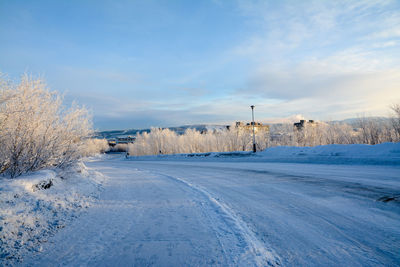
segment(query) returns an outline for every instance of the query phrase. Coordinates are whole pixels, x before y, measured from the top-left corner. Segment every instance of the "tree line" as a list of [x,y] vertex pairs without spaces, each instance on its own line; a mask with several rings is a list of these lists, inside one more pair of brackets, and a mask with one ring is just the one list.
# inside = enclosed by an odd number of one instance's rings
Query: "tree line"
[[[368,144],[373,145],[386,142],[400,142],[400,104],[391,105],[391,109],[393,113],[390,119],[360,117],[352,123],[334,122],[321,122],[307,123],[300,129],[293,126],[293,124],[271,124],[269,130],[258,130],[256,136],[256,145],[258,151],[275,146],[312,146],[334,144]],[[213,129],[203,132],[193,129],[187,129],[184,134],[179,135],[175,132],[168,129],[153,128],[149,133],[145,132],[141,134],[137,134],[135,143],[129,144],[127,149],[130,155],[134,155],[138,156],[145,155],[188,153],[221,152],[236,151],[252,151],[252,133],[248,128],[232,126]]]

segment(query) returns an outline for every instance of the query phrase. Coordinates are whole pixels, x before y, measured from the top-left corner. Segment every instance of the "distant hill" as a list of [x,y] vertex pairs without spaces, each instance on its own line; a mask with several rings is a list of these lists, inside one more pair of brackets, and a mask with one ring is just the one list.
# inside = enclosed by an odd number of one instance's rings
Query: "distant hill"
[[[137,134],[137,133],[150,132],[151,129],[128,129],[126,130],[113,130],[96,132],[95,137],[97,138],[101,138],[110,139],[118,137],[133,136]],[[161,127],[164,129],[169,129],[169,130],[177,132],[178,134],[182,134],[188,129],[195,129],[199,131],[205,130],[211,128],[215,128],[224,127],[221,125],[210,125],[202,124],[200,125],[189,125],[174,127]]]
[[125,130],[113,130],[96,132],[95,135],[96,138],[101,138],[110,139],[118,137],[130,136],[134,136],[135,135],[139,132],[139,133],[146,132],[150,132],[150,129],[129,129]]
[[364,118],[350,118],[342,120],[338,120],[332,121],[330,122],[340,123],[344,123],[352,125],[356,124],[360,119],[373,120],[382,121],[382,122],[391,120],[387,117],[366,117]]

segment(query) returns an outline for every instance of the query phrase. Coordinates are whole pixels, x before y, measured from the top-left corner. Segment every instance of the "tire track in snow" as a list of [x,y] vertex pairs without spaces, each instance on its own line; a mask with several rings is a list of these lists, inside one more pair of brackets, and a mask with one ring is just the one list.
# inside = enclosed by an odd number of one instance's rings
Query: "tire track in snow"
[[[182,184],[189,188],[193,191],[199,193],[203,196],[220,212],[217,213],[225,215],[224,217],[228,219],[233,226],[231,229],[235,232],[234,234],[245,242],[245,251],[241,256],[240,260],[249,261],[254,260],[256,266],[280,266],[281,262],[279,257],[272,248],[266,247],[265,244],[258,239],[255,234],[247,225],[231,208],[214,197],[201,186],[195,185],[180,178],[152,171],[148,171],[148,172],[162,176],[174,181]],[[225,252],[225,249],[220,241],[223,251]],[[224,236],[219,231],[218,236]]]

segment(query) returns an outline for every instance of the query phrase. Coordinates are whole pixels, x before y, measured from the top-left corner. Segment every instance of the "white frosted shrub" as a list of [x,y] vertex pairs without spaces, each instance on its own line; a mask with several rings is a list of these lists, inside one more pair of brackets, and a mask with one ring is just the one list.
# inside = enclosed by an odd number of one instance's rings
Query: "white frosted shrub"
[[[357,143],[370,144],[375,144],[385,142],[392,142],[398,140],[398,135],[396,131],[397,121],[400,115],[392,119],[392,123],[374,119],[363,118],[358,120],[354,126],[344,123],[330,123],[318,122],[311,125],[306,125],[303,129],[298,130],[291,124],[271,125],[271,132],[261,130],[256,132],[256,141],[257,151],[263,150],[269,147],[276,146],[312,146],[332,144],[353,144]],[[149,133],[145,132],[137,135],[136,142],[128,146],[128,150],[131,155],[147,155],[189,153],[241,151],[252,151],[252,132],[245,128],[232,126],[228,129],[223,128],[219,129],[209,130],[205,133],[201,133],[195,129],[187,129],[184,134],[180,135],[168,129],[153,128]]]
[[81,149],[81,152],[83,156],[93,156],[97,154],[107,152],[105,151],[109,150],[109,146],[107,141],[106,139],[102,139],[90,138],[85,141]]
[[0,174],[8,176],[15,177],[29,171],[33,171],[48,167],[58,167],[62,168],[71,165],[81,156],[81,148],[86,138],[92,134],[92,127],[90,117],[86,109],[73,105],[68,110],[62,106],[62,98],[56,93],[48,90],[45,83],[39,79],[34,80],[24,75],[19,83],[8,82],[1,78],[0,101]]
[[[135,143],[128,145],[129,155],[147,155],[166,154],[189,153],[219,152],[238,151],[249,151],[252,149],[251,134],[247,131],[233,126],[229,129],[220,129],[210,130],[205,133],[201,133],[195,129],[187,129],[183,135],[179,135],[173,131],[166,129],[152,128],[150,133],[145,132],[141,134],[137,134]],[[257,139],[260,149],[264,149],[268,146],[269,140],[268,132],[263,133],[261,132],[257,134]]]
[[400,103],[396,103],[398,104],[393,104],[391,107],[392,112],[393,110],[393,115],[391,119],[392,133],[391,135],[394,142],[400,142]]

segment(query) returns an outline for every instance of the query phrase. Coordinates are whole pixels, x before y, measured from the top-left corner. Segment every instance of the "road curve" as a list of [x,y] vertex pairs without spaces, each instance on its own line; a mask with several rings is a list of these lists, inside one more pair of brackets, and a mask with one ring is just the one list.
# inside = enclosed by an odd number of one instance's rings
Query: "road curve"
[[[339,266],[394,266],[400,264],[400,206],[397,198],[400,194],[400,168],[395,166],[362,166],[232,162],[133,161],[121,159],[106,159],[88,163],[89,167],[94,168],[109,177],[98,202],[84,214],[49,240],[40,254],[27,258],[24,264],[33,265],[150,266],[204,266],[208,265],[225,266]],[[381,201],[394,196],[394,201]]]

